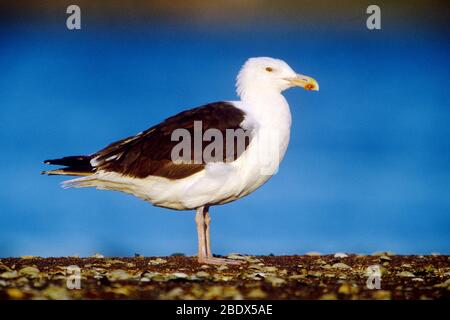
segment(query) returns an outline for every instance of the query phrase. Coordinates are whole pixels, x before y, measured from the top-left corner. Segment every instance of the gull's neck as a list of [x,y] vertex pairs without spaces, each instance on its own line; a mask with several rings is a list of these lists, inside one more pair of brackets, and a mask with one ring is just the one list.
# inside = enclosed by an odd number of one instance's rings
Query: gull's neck
[[249,126],[256,129],[256,136],[258,136],[258,146],[265,146],[256,153],[263,159],[270,159],[269,163],[274,164],[273,172],[276,172],[279,163],[283,158],[287,149],[290,139],[291,115],[288,103],[284,97],[279,91],[271,90],[248,90],[240,93],[241,100],[238,105],[249,115]]
[[283,126],[289,129],[291,124],[291,116],[289,106],[284,96],[277,90],[262,88],[258,90],[244,90],[240,92],[240,95],[243,109],[252,115],[260,122],[263,124],[270,125]]

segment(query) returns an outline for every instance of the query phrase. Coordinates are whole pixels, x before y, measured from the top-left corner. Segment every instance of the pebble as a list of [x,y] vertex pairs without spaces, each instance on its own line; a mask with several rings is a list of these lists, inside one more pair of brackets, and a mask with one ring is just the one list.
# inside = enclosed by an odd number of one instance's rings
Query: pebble
[[332,268],[341,269],[350,269],[351,267],[346,264],[342,263],[336,263],[332,265]]
[[28,260],[32,259],[39,258],[39,256],[28,255],[24,255],[24,256],[19,257],[24,260]]
[[264,299],[267,297],[267,293],[263,291],[263,290],[259,288],[255,288],[255,289],[250,290],[246,296],[247,298],[252,299]]
[[4,272],[1,274],[0,275],[1,278],[8,279],[13,279],[18,277],[18,275],[17,271],[13,270],[15,271],[8,271]]
[[320,300],[337,300],[338,298],[336,294],[332,293],[327,293],[323,295],[320,298]]
[[414,274],[408,271],[403,271],[399,273],[397,273],[397,276],[402,277],[410,277],[414,278],[415,276]]
[[35,278],[39,276],[40,271],[38,268],[32,267],[25,267],[19,270],[19,275],[23,276],[27,276],[33,278]]
[[171,274],[176,278],[181,279],[185,279],[189,277],[186,273],[176,272]]
[[349,256],[345,253],[337,252],[339,253],[335,253],[334,256],[334,258],[345,258]]
[[184,290],[181,288],[177,287],[169,291],[170,292],[162,293],[160,294],[159,298],[165,300],[169,300],[179,298],[184,294]]
[[230,269],[225,265],[221,265],[216,268],[218,271],[222,271]]
[[279,269],[273,266],[267,266],[269,267],[264,267],[263,269],[264,271],[269,273],[274,272],[275,272]]
[[9,297],[9,298],[14,299],[23,299],[25,296],[25,294],[20,290],[16,288],[8,288],[7,290],[6,288],[6,292]]
[[296,275],[292,275],[288,277],[290,278],[288,279],[296,281],[297,280],[305,279],[306,277],[305,275],[301,274],[302,275],[297,274]]
[[67,296],[67,291],[65,288],[52,285],[50,285],[42,291],[42,294],[46,297],[52,300],[65,300],[69,299],[68,294]]
[[249,257],[244,256],[236,253],[232,253],[228,255],[227,258],[235,260],[247,260]]
[[343,294],[348,295],[352,293],[353,292],[352,288],[349,284],[345,283],[343,284],[339,287],[338,292],[339,294]]
[[277,287],[282,285],[286,283],[286,279],[285,281],[284,279],[272,276],[269,276],[265,278],[265,281],[269,283],[273,286]]
[[394,252],[388,251],[384,252],[382,251],[378,251],[373,253],[372,252],[372,256],[394,256],[395,254]]
[[158,265],[167,263],[167,260],[161,258],[158,258],[151,260],[147,263],[150,265]]
[[310,277],[319,278],[323,275],[322,274],[321,272],[317,272],[311,271],[309,272],[308,272],[307,276]]
[[200,278],[206,278],[210,277],[210,274],[208,272],[202,271],[200,271],[196,273],[196,276]]
[[133,276],[126,271],[121,269],[117,269],[107,274],[107,278],[111,281],[122,280],[127,280],[131,278]]
[[439,288],[450,288],[450,279],[447,279],[446,281],[439,284],[434,285],[434,287]]
[[377,290],[372,293],[372,297],[377,300],[389,300],[391,299],[391,295],[390,291],[382,290]]

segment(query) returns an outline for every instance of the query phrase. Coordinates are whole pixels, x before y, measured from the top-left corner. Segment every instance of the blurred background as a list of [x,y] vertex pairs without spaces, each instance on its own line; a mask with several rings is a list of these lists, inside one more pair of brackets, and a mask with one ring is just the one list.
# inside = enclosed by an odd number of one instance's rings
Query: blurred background
[[[89,255],[99,252],[105,255],[168,255],[176,252],[196,254],[196,233],[193,212],[180,212],[154,207],[136,198],[116,192],[91,189],[63,189],[58,185],[64,178],[40,176],[44,159],[94,152],[113,141],[139,132],[182,110],[213,101],[236,99],[234,81],[239,68],[249,56],[270,56],[285,59],[296,71],[315,77],[321,85],[318,94],[295,89],[285,93],[294,116],[290,147],[277,175],[253,194],[239,201],[212,209],[212,240],[214,253],[299,254],[310,251],[369,253],[386,250],[401,254],[450,253],[450,78],[449,9],[446,1],[376,1],[381,9],[381,30],[370,31],[366,27],[368,1],[111,1],[56,1],[2,1],[0,5],[0,256],[38,255],[43,256]],[[69,31],[66,27],[66,9],[71,3],[81,6],[81,30]]]

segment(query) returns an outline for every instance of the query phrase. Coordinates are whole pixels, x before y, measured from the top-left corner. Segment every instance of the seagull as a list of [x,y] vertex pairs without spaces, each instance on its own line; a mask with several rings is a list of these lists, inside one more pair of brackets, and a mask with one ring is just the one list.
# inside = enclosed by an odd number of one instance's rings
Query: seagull
[[291,117],[289,106],[282,92],[290,87],[300,87],[308,90],[319,91],[319,85],[314,78],[296,73],[285,61],[268,57],[257,57],[246,60],[236,79],[236,91],[241,100],[215,102],[181,112],[138,134],[112,143],[99,151],[88,155],[70,156],[44,161],[45,164],[64,166],[59,169],[41,172],[48,175],[64,175],[77,177],[62,183],[63,187],[94,187],[98,189],[119,191],[134,195],[156,206],[177,210],[196,210],[195,220],[198,234],[198,262],[204,264],[241,264],[238,260],[217,257],[212,254],[210,235],[210,207],[225,204],[248,195],[269,180],[277,171],[287,149],[290,137]]

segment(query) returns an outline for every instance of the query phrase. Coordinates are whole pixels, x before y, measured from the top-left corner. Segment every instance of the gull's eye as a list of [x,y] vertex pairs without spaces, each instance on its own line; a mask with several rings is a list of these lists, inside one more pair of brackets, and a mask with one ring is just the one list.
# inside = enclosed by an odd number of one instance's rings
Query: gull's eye
[[267,67],[264,69],[268,72],[272,72],[273,70],[273,68],[271,67]]

